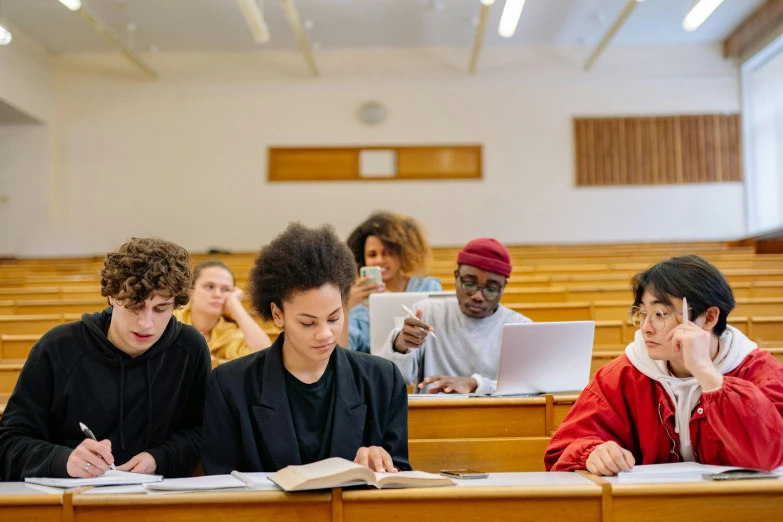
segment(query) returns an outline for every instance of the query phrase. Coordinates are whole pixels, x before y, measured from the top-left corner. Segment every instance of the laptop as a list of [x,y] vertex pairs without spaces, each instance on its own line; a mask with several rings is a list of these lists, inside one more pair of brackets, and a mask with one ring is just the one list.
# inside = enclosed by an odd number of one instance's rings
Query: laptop
[[389,292],[370,294],[369,299],[370,339],[371,354],[378,355],[392,330],[397,327],[401,327],[407,314],[403,311],[403,305],[414,311],[413,306],[420,301],[431,298],[448,298],[456,296],[455,292]]
[[595,321],[577,321],[573,322],[548,322],[509,324],[503,326],[497,385],[495,396],[571,392],[583,390],[590,380],[593,341],[595,329]]

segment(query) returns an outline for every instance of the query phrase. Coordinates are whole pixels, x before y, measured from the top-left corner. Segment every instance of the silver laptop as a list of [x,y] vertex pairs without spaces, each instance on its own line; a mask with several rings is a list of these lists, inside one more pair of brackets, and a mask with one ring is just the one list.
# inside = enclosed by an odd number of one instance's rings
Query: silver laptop
[[548,322],[513,324],[507,324],[503,326],[496,395],[514,395],[552,393],[580,391],[588,384],[590,377],[593,341],[595,329],[595,321],[578,321],[574,322]]
[[446,298],[455,296],[455,292],[450,292],[391,292],[371,294],[369,298],[370,340],[371,353],[375,355],[379,354],[391,331],[397,327],[401,327],[406,316],[402,304],[412,310],[414,305],[423,300],[431,298]]

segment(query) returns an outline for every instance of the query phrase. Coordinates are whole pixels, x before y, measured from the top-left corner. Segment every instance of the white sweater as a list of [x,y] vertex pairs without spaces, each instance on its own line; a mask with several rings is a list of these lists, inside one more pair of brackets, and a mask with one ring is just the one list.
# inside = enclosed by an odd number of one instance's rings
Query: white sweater
[[[460,310],[456,297],[447,299],[430,299],[419,302],[413,307],[423,311],[422,320],[433,326],[437,339],[430,335],[421,347],[402,354],[393,350],[393,342],[402,329],[398,328],[391,332],[379,355],[392,361],[398,366],[407,384],[415,384],[432,375],[462,376],[472,376],[480,384],[475,393],[482,394],[494,393],[496,387],[502,330],[503,324],[520,323],[530,323],[531,319],[500,305],[493,315],[480,319],[468,317]],[[416,388],[415,393],[427,392]]]
[[[701,386],[695,377],[677,378],[670,373],[667,361],[651,359],[642,334],[638,329],[633,343],[626,348],[625,353],[633,365],[643,374],[661,383],[675,406],[675,432],[679,435],[681,457],[686,461],[694,461],[689,425],[692,413],[702,394]],[[758,346],[740,331],[728,325],[720,338],[718,352],[713,362],[716,369],[723,375],[734,370]]]

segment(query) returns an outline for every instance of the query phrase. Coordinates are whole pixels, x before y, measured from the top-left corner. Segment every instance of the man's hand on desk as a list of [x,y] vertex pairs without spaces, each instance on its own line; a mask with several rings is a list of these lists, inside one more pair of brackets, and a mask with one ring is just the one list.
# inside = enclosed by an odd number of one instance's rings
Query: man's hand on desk
[[422,389],[431,384],[433,387],[427,391],[430,393],[454,393],[465,394],[472,393],[477,389],[478,383],[473,377],[455,377],[436,375],[427,377],[417,386]]
[[596,475],[605,476],[611,476],[615,475],[621,471],[629,471],[635,466],[635,460],[631,452],[623,448],[614,441],[610,441],[599,445],[592,452],[589,456],[586,462],[586,467],[588,471]]

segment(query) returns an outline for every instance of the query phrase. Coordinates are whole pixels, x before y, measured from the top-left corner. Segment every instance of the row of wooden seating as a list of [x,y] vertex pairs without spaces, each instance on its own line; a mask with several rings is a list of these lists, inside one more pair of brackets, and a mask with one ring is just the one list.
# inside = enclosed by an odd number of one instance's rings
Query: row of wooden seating
[[[26,358],[31,348],[44,332],[56,325],[81,319],[78,314],[50,314],[27,316],[20,315],[12,316],[0,316],[0,332],[11,332],[0,334],[0,360],[22,360]],[[740,330],[757,343],[783,345],[783,316],[766,316],[744,317],[731,315],[730,324]],[[594,344],[594,352],[617,351],[632,341],[636,329],[626,320],[596,321]],[[280,332],[272,325],[266,325],[265,330],[273,341]]]
[[[630,263],[572,265],[568,264],[532,266],[515,265],[511,276],[512,282],[518,278],[533,277],[549,277],[556,281],[573,276],[615,277],[628,282],[632,275],[647,268],[661,259],[656,259],[646,263]],[[99,288],[100,280],[97,272],[74,274],[65,273],[37,274],[19,270],[12,273],[0,270],[0,287],[50,287],[67,286],[73,288]],[[737,264],[716,263],[717,267],[724,273],[729,281],[756,281],[783,280],[783,272],[780,261],[766,262],[763,267],[754,267]],[[433,267],[427,271],[428,275],[441,278],[446,282],[453,279],[455,264],[451,263],[441,267]],[[230,268],[235,272],[237,285],[243,288],[246,283],[250,265]]]
[[[531,277],[512,278],[504,292],[503,304],[547,302],[582,302],[614,300],[631,300],[630,278],[609,279],[603,280],[590,279],[571,281],[564,278],[560,281],[547,276],[535,276]],[[21,308],[56,302],[72,305],[86,305],[92,308],[105,306],[107,302],[106,298],[100,296],[100,291],[97,286],[91,289],[78,287],[60,286],[62,287],[20,287],[0,288],[0,308],[12,309],[18,301]],[[735,298],[768,298],[783,297],[783,280],[778,281],[743,281],[731,283]],[[442,280],[443,290],[453,290],[455,286],[453,276]],[[250,305],[246,295],[245,305]]]
[[[536,303],[524,302],[513,302],[514,293],[510,295],[511,302],[505,301],[506,306],[523,314],[535,321],[557,321],[580,320],[609,321],[623,320],[628,317],[629,299],[598,301],[540,302]],[[12,324],[30,321],[29,317],[59,315],[65,314],[78,317],[83,313],[96,312],[106,307],[106,301],[101,300],[40,300],[18,301],[0,301],[0,334],[33,334],[48,330],[36,326],[37,330],[33,330]],[[736,298],[737,305],[732,315],[747,317],[755,316],[766,317],[774,317],[783,316],[783,297],[767,297],[763,298]]]

